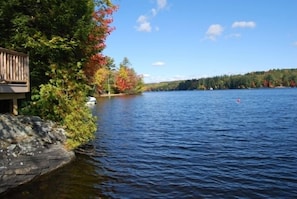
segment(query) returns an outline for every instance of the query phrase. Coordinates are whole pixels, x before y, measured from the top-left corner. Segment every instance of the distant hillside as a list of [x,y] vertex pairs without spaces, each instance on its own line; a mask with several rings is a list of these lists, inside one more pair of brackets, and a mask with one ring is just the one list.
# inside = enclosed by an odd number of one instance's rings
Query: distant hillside
[[180,83],[185,82],[181,80],[177,81],[170,81],[166,82],[154,83],[145,84],[145,91],[162,91],[173,90],[177,90],[178,87]]
[[243,75],[227,75],[196,79],[188,80],[176,81],[145,84],[145,91],[161,91],[184,90],[197,90],[220,89],[234,89],[257,88],[263,88],[286,87],[296,87],[297,83],[297,69],[275,69],[267,71],[260,71],[247,73]]

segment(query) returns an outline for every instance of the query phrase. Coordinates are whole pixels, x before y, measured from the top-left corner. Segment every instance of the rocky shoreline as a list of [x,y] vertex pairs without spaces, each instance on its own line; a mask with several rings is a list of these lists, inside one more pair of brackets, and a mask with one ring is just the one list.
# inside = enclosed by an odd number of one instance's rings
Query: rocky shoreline
[[7,114],[0,114],[0,194],[8,191],[13,188],[26,183],[42,175],[50,172],[72,161],[75,157],[74,151],[65,150],[64,143],[66,140],[66,135],[64,129],[59,127],[54,123],[50,121],[44,121],[40,118],[36,116],[15,116]]

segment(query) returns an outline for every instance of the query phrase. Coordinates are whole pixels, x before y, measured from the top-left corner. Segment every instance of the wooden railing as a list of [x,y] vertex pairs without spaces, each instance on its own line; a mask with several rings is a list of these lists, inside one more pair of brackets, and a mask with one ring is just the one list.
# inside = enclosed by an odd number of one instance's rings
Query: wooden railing
[[29,87],[29,56],[26,54],[6,49],[0,47],[0,83],[4,83],[11,84],[15,83],[18,84],[27,84]]
[[6,104],[13,114],[18,115],[18,99],[22,99],[26,98],[25,93],[30,92],[29,67],[29,56],[26,54],[6,49],[0,47],[0,101],[3,108]]

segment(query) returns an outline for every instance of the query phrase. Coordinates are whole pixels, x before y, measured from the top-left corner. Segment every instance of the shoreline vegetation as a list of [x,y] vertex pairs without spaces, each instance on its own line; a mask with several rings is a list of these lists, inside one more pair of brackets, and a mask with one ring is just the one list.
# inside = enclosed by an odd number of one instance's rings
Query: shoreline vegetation
[[[100,74],[100,69],[107,67],[108,56],[103,55],[106,37],[113,31],[112,22],[112,15],[118,8],[109,0],[97,0],[91,1],[87,0],[69,1],[32,1],[24,2],[20,0],[13,1],[0,1],[0,47],[24,53],[29,55],[30,87],[31,92],[21,104],[18,117],[7,114],[0,114],[0,192],[18,186],[60,167],[70,159],[75,157],[74,150],[94,139],[97,126],[96,119],[85,104],[86,99],[89,94],[95,92],[91,89],[96,83],[96,74]],[[47,125],[46,121],[63,127],[63,140],[59,143],[51,131],[54,127]],[[22,117],[28,118],[25,123],[17,122]]]
[[[143,85],[142,76],[138,75],[131,66],[128,58],[124,58],[119,67],[115,66],[113,59],[103,54],[106,38],[115,29],[111,25],[113,20],[112,14],[119,8],[109,0],[84,0],[56,2],[58,1],[25,2],[17,0],[13,1],[0,1],[0,47],[24,53],[29,55],[30,87],[31,92],[22,103],[19,110],[20,116],[14,116],[7,114],[0,114],[0,194],[58,168],[71,161],[75,156],[75,150],[84,146],[94,139],[97,128],[96,118],[85,104],[87,96],[108,91],[113,94],[103,94],[98,97],[110,97],[141,93]],[[63,126],[63,141],[51,131],[55,127],[48,125],[47,121],[54,125]],[[27,118],[25,123],[18,121],[23,117]]]
[[95,97],[103,98],[110,97],[124,96],[129,95],[124,93],[120,93],[118,94],[102,94]]
[[263,88],[277,88],[296,87],[297,83],[297,69],[274,69],[267,71],[260,71],[247,73],[243,75],[226,75],[204,78],[188,80],[170,81],[166,82],[154,83],[145,84],[145,91],[167,91],[190,90],[213,90],[236,89],[240,89]]

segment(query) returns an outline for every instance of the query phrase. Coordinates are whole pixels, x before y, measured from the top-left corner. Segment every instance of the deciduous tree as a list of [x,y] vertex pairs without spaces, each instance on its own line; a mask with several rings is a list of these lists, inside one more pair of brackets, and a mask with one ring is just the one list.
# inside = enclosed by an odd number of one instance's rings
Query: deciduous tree
[[96,125],[90,111],[84,106],[87,93],[90,89],[89,85],[93,80],[93,76],[98,69],[105,64],[105,59],[101,52],[105,46],[105,39],[112,29],[108,26],[112,21],[110,16],[116,7],[112,5],[109,0],[66,0],[62,1],[50,0],[11,0],[7,1],[0,1],[0,46],[6,48],[27,53],[30,55],[30,67],[31,85],[37,90],[32,97],[33,102],[24,109],[29,113],[39,115],[44,118],[54,120],[65,126],[68,134],[70,146],[75,147],[88,141],[92,136],[96,129]]
[[[100,6],[98,10],[96,10],[93,14],[93,21],[94,25],[89,35],[88,36],[88,48],[86,48],[86,52],[90,55],[89,59],[88,59],[84,68],[84,71],[90,84],[94,83],[94,76],[100,68],[107,66],[109,57],[103,56],[102,52],[105,47],[105,43],[106,37],[115,29],[109,25],[112,23],[112,13],[117,10],[117,6],[113,5],[108,1],[105,4],[109,6]],[[101,0],[97,0],[97,4],[101,5],[100,4]]]
[[131,94],[138,93],[142,92],[142,85],[143,87],[142,77],[136,74],[136,73],[133,68],[127,67],[131,65],[128,59],[127,58],[123,58],[125,59],[121,62],[119,70],[116,74],[115,82],[117,90],[118,88],[118,92]]

